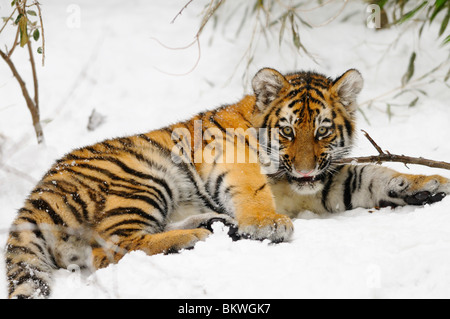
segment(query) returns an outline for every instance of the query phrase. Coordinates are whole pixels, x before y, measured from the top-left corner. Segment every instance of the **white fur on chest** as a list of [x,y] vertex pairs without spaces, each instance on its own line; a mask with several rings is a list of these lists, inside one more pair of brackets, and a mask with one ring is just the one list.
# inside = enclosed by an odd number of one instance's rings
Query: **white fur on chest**
[[275,199],[276,210],[278,214],[279,213],[287,215],[292,218],[296,217],[299,213],[306,210],[311,211],[315,213],[323,213],[324,209],[321,204],[320,192],[309,194],[302,195],[295,192],[287,182],[278,182],[275,184],[271,184],[271,189]]

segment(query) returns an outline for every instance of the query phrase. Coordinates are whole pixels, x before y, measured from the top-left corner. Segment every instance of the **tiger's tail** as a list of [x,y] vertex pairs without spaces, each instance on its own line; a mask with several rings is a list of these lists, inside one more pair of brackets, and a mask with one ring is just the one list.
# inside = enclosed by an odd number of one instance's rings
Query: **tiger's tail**
[[5,251],[6,271],[8,287],[8,297],[18,299],[48,298],[50,294],[50,285],[52,272],[55,266],[44,239],[41,232],[32,223],[28,223],[14,226],[10,232]]

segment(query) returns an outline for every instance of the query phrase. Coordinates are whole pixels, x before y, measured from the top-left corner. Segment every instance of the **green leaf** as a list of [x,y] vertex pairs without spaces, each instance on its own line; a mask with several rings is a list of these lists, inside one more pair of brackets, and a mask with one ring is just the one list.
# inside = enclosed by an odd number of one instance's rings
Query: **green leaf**
[[35,29],[33,33],[33,38],[35,41],[39,41],[38,40],[40,36],[40,33],[38,29]]
[[31,15],[32,16],[37,16],[36,12],[32,10],[27,10],[27,14]]
[[416,97],[416,98],[412,100],[409,104],[409,107],[414,107],[417,103],[419,99],[419,97]]
[[418,6],[412,10],[408,12],[400,18],[397,22],[399,24],[401,24],[412,18],[418,11],[428,4],[428,1],[424,1]]
[[414,73],[414,69],[416,54],[417,53],[413,52],[412,53],[410,57],[408,67],[406,73],[403,75],[402,80],[402,85],[404,86],[409,82],[412,77]]
[[391,121],[392,117],[393,114],[392,113],[391,108],[391,104],[387,103],[386,104],[386,110],[388,117],[389,121]]
[[450,76],[450,67],[444,79],[444,82],[447,82],[449,80]]
[[449,21],[450,15],[450,10],[449,10],[443,20],[439,31],[439,37],[443,34],[447,27]]
[[14,6],[15,5],[17,0],[13,0],[11,3],[11,6]]
[[444,9],[444,4],[445,4],[447,0],[437,0],[435,4],[435,8],[430,18],[430,25],[434,19],[441,10]]
[[448,35],[444,40],[442,44],[441,45],[443,46],[450,42],[450,35]]
[[379,0],[377,4],[380,8],[381,9],[383,9],[384,5],[386,4],[387,0]]
[[15,25],[17,25],[21,19],[23,15],[24,14],[19,14],[14,22]]
[[43,51],[42,47],[38,47],[37,49],[37,53],[40,54],[44,53],[43,52]]
[[297,30],[298,30],[297,24],[295,23],[294,19],[294,15],[291,13],[289,17],[290,19],[292,33],[293,39],[292,38],[294,46],[298,49],[300,49],[302,45],[301,44],[300,37]]

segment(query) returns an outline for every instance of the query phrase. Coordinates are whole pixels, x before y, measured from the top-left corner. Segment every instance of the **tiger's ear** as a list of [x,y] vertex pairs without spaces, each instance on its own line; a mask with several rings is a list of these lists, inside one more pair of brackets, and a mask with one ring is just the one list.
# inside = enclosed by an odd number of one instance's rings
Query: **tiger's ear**
[[264,68],[257,72],[252,81],[252,85],[256,98],[256,104],[258,108],[262,111],[275,99],[282,88],[290,85],[283,75],[277,71],[273,69],[268,68]]
[[340,101],[344,106],[355,107],[355,103],[358,95],[361,91],[363,87],[363,80],[362,76],[358,70],[354,69],[350,69],[334,81],[333,85],[331,89],[334,94],[340,99]]

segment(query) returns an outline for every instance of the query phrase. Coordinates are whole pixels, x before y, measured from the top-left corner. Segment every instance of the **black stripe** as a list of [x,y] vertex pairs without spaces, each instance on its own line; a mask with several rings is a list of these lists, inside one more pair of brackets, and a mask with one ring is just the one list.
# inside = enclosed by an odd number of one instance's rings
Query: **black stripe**
[[[29,223],[33,225],[33,229],[32,231],[36,237],[37,238],[44,241],[45,243],[45,239],[42,233],[39,228],[39,226],[35,220],[29,217],[24,216],[20,216],[19,215],[18,220],[24,220]],[[15,232],[14,230],[9,234],[12,236],[14,236]]]
[[215,186],[215,190],[213,198],[216,202],[219,202],[219,198],[220,190],[221,187],[225,177],[228,173],[229,172],[222,172],[216,179]]
[[134,145],[131,139],[127,137],[123,137],[121,138],[115,139],[124,146],[128,148],[131,147],[135,146]]
[[208,208],[218,213],[226,213],[226,212],[221,206],[216,204],[211,198],[209,194],[205,189],[203,184],[199,185],[194,176],[195,173],[198,177],[198,173],[194,167],[185,163],[180,163],[180,165],[183,169],[184,172],[192,183],[196,190],[196,195],[202,200],[204,205]]
[[315,92],[321,99],[325,100],[323,93],[318,89],[314,87],[308,85],[306,88],[308,91],[312,91],[311,90]]
[[[103,152],[99,151],[94,148],[94,146],[90,146],[83,148],[94,154],[103,154]],[[64,159],[61,160],[64,161]]]
[[329,89],[329,84],[326,82],[322,80],[316,78],[314,79],[313,79],[311,84],[315,86],[318,86],[323,89]]
[[346,130],[348,136],[351,137],[353,133],[353,128],[350,121],[344,117],[344,123]]
[[343,133],[343,126],[341,125],[337,125],[337,128],[339,132],[340,141],[339,145],[340,147],[344,147],[345,145],[345,137]]
[[[114,158],[110,157],[93,158],[91,159],[109,161],[118,165],[121,169],[130,174],[139,177],[143,179],[150,180],[158,184],[164,188],[171,199],[173,194],[167,183],[163,180],[147,174],[142,173],[130,168],[120,161]],[[74,166],[77,167],[90,169],[103,174],[114,180],[120,180],[136,185],[147,187],[150,186],[138,182],[132,179],[126,179],[118,176],[112,173],[108,170],[89,164],[81,163]],[[78,173],[91,179],[96,179],[99,183],[103,183],[105,181],[82,173]],[[77,172],[71,169],[64,168],[67,171]]]
[[256,196],[258,192],[264,189],[267,185],[267,183],[265,183],[257,189],[255,190],[254,195],[255,196]]
[[160,222],[152,215],[145,212],[142,209],[134,207],[119,207],[105,212],[105,216],[110,217],[108,216],[129,215],[137,215],[147,220],[157,224],[159,226],[161,226]]
[[129,236],[141,231],[143,230],[139,228],[122,228],[116,230],[111,233],[110,232],[110,236],[114,236],[129,237]]
[[301,103],[302,103],[303,100],[301,99],[296,99],[298,100],[294,100],[288,104],[289,109],[290,108],[293,108],[296,104]]
[[[45,188],[37,188],[31,193],[49,193],[57,195],[62,199],[67,208],[71,211],[73,216],[74,216],[78,223],[82,224],[83,223],[83,219],[78,210],[72,205],[68,202],[68,198],[64,192],[62,193],[51,189]],[[84,213],[86,220],[87,218],[87,206],[85,202],[80,199],[78,193],[69,193],[74,201],[75,202],[80,205]],[[43,183],[46,184],[51,185],[57,188],[58,188],[56,184],[53,184],[50,180],[50,182]]]
[[271,109],[265,116],[263,122],[261,126],[261,128],[264,128],[268,127],[269,121],[273,111],[274,111],[275,108],[271,108]]
[[353,171],[354,177],[351,184],[351,193],[353,194],[356,189],[357,185],[357,177],[356,166],[354,170],[353,168]]
[[327,107],[325,106],[324,102],[321,101],[321,100],[313,98],[314,97],[311,97],[309,98],[310,102],[320,105],[323,108]]
[[111,190],[109,192],[110,195],[120,196],[119,197],[135,200],[138,200],[143,201],[157,209],[164,217],[166,217],[168,212],[168,208],[166,207],[161,207],[160,204],[148,196],[131,194],[130,193]]
[[359,191],[361,189],[362,183],[362,178],[364,169],[368,166],[365,165],[361,167],[359,173],[359,178],[358,187],[357,187]]
[[119,187],[120,188],[124,188],[131,191],[127,192],[131,194],[134,193],[144,193],[153,196],[156,200],[160,201],[167,209],[169,205],[168,201],[162,192],[157,188],[150,185],[147,190],[145,190],[133,187],[126,185],[115,183],[111,183],[111,186]]
[[[50,289],[48,283],[43,280],[35,275],[31,275],[31,272],[27,272],[25,275],[20,278],[15,282],[15,286],[16,288],[21,285],[27,283],[32,282],[34,287],[35,286],[39,286],[40,294],[42,294],[42,296],[47,297],[50,295]],[[25,296],[24,294],[25,298],[31,298],[31,296]]]
[[[82,209],[83,215],[86,220],[88,220],[89,216],[89,213],[87,209],[88,205],[86,203],[80,196],[78,193],[70,193],[72,200],[79,205]],[[73,206],[71,205],[65,200],[66,206],[67,204],[72,211],[76,218],[79,223],[83,223],[83,221],[77,210],[72,209]]]
[[351,171],[349,167],[347,173],[348,175],[344,183],[344,190],[343,199],[346,210],[350,210],[353,208],[352,205],[352,193],[351,189],[352,179],[354,175]]
[[239,116],[240,114],[240,118],[241,116],[243,120],[247,122],[248,126],[248,127],[252,127],[253,125],[250,121],[250,120],[245,117],[243,113],[242,115],[242,112],[238,111],[236,111]]
[[173,195],[171,190],[167,183],[163,180],[152,175],[146,174],[139,171],[133,169],[129,167],[118,159],[112,157],[108,157],[104,159],[111,162],[112,162],[117,165],[124,171],[129,174],[136,176],[140,178],[153,181],[162,186],[170,197],[172,198]]
[[138,137],[145,140],[146,141],[159,149],[167,153],[169,153],[172,151],[165,146],[153,139],[149,137],[144,134],[141,134],[136,136]]
[[332,175],[328,175],[328,178],[326,182],[322,191],[322,204],[324,208],[328,211],[329,211],[327,204],[328,197],[331,186],[333,182],[333,177]]
[[[138,219],[126,219],[128,220],[123,220],[114,224],[102,231],[104,232],[108,232],[114,229],[123,225],[139,225],[138,227],[132,230],[139,231],[143,230],[143,228],[139,227],[139,226],[150,226],[148,227],[154,226],[146,221],[145,221]],[[116,234],[114,231],[111,235]]]
[[28,247],[20,246],[10,244],[8,245],[7,246],[7,251],[8,253],[19,254],[26,254],[33,255],[39,258],[38,254],[32,250]]
[[54,210],[50,205],[49,203],[42,199],[37,199],[35,200],[30,200],[30,202],[34,208],[43,211],[45,211],[56,225],[63,225],[65,226],[66,224],[60,216]]

